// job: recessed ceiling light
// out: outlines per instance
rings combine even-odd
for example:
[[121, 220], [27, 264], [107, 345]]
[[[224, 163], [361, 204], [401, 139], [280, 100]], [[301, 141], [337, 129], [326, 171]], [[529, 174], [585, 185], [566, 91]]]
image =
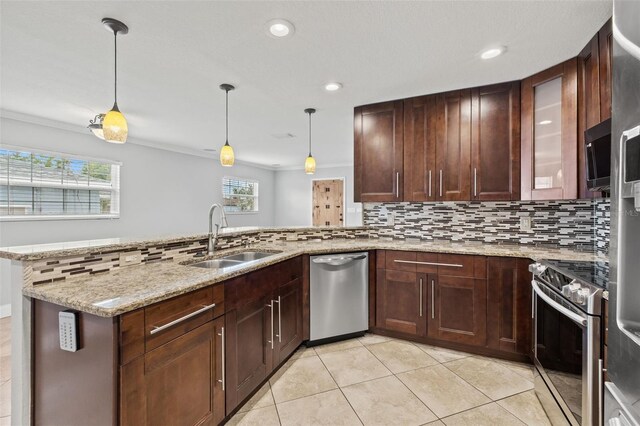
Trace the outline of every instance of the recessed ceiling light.
[[547, 125], [552, 123], [552, 121], [550, 120], [543, 120], [538, 123], [540, 125]]
[[491, 59], [496, 57], [502, 54], [506, 51], [506, 47], [502, 46], [497, 47], [491, 48], [486, 50], [481, 53], [481, 58], [484, 59]]
[[344, 86], [340, 83], [336, 82], [332, 82], [325, 85], [325, 90], [330, 91], [336, 91], [342, 88]]
[[292, 35], [295, 31], [295, 28], [292, 23], [283, 19], [274, 19], [267, 23], [268, 32], [272, 37], [280, 38]]

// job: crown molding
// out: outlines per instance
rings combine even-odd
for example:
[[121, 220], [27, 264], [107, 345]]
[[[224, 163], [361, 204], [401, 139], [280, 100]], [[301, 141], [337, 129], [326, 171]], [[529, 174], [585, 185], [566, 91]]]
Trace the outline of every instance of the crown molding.
[[[355, 165], [352, 163], [332, 163], [328, 164], [325, 164], [321, 166], [316, 165], [316, 170], [321, 170], [342, 167], [352, 167]], [[300, 166], [286, 166], [274, 168], [276, 172], [283, 171], [304, 170], [304, 165]]]
[[[23, 122], [36, 125], [58, 129], [86, 135], [90, 134], [86, 127], [81, 126], [59, 121], [3, 109], [0, 109], [0, 118]], [[194, 156], [203, 158], [214, 159], [218, 159], [218, 152], [211, 153], [198, 149], [160, 142], [155, 142], [138, 138], [129, 138], [126, 144], [131, 144], [151, 148]], [[265, 165], [236, 159], [237, 164], [271, 171], [278, 170], [274, 167]]]

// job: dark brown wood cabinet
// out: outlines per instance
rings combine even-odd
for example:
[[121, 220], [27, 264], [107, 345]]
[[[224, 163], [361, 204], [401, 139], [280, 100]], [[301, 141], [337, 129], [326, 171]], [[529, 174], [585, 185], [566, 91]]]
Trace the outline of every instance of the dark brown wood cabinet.
[[227, 310], [225, 315], [226, 325], [226, 413], [230, 414], [240, 403], [252, 394], [274, 369], [296, 350], [303, 340], [302, 257], [297, 257], [225, 282], [225, 295]]
[[356, 202], [390, 202], [403, 200], [403, 101], [392, 101], [371, 105], [356, 107], [354, 111], [354, 193]]
[[187, 425], [216, 425], [225, 418], [224, 374], [223, 355], [225, 329], [223, 285], [216, 285], [199, 290], [120, 316], [120, 351], [121, 355], [119, 416], [121, 425], [147, 425], [164, 424]]
[[424, 96], [404, 100], [404, 201], [423, 202], [436, 200], [436, 185], [438, 174], [436, 168], [436, 96]]
[[585, 144], [584, 131], [611, 117], [611, 72], [612, 24], [610, 19], [594, 36], [578, 55], [578, 164], [579, 198], [592, 198], [602, 196], [600, 192], [589, 191], [586, 186], [586, 164], [584, 144]]
[[487, 262], [487, 346], [500, 351], [517, 353], [527, 355], [531, 353], [532, 324], [531, 311], [531, 274], [528, 270], [528, 266], [531, 262], [526, 259], [494, 257], [488, 257]]
[[302, 278], [298, 278], [290, 282], [280, 286], [276, 302], [277, 322], [277, 364], [284, 362], [300, 345], [303, 340], [303, 317], [302, 313], [303, 301], [303, 287]]
[[377, 316], [376, 323], [379, 328], [416, 336], [425, 336], [427, 327], [425, 302], [427, 275], [400, 270], [387, 269], [378, 271], [376, 294], [376, 312]]
[[379, 333], [482, 354], [521, 360], [529, 358], [531, 354], [531, 332], [532, 328], [530, 274], [527, 269], [531, 261], [527, 259], [455, 254], [384, 250], [377, 250], [376, 255], [376, 291], [371, 297], [375, 298], [376, 320], [372, 330]]
[[477, 88], [471, 90], [471, 195], [470, 199], [479, 201], [520, 200], [520, 82], [510, 82]]
[[471, 185], [470, 176], [471, 152], [471, 97], [470, 90], [466, 89], [436, 95], [437, 122], [436, 127], [436, 160], [437, 176], [436, 199], [442, 201], [460, 201], [469, 200], [471, 194], [470, 189]]

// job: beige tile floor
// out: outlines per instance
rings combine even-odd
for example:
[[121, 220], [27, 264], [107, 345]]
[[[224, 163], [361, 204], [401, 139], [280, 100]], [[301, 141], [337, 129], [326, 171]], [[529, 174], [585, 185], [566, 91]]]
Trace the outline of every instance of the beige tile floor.
[[10, 317], [6, 317], [4, 318], [0, 318], [0, 426], [10, 424], [10, 399], [11, 377], [11, 369], [10, 354], [11, 350], [10, 331]]
[[[300, 348], [291, 358], [230, 421], [229, 425], [404, 425], [457, 425], [489, 426], [516, 425], [545, 426], [550, 424], [533, 391], [533, 371], [529, 365], [500, 360], [373, 335], [367, 335], [362, 338], [311, 348]], [[0, 322], [0, 425], [10, 425], [10, 318], [2, 318]]]
[[362, 338], [311, 348], [300, 348], [291, 358], [230, 421], [229, 425], [407, 425], [460, 425], [487, 426], [516, 425], [545, 426], [550, 424], [533, 390], [533, 370], [529, 365], [495, 359], [373, 335], [367, 335]]

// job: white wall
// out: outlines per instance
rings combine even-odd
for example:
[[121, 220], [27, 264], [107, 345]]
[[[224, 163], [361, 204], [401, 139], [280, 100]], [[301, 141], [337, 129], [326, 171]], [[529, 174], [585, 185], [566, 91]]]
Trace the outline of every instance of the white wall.
[[[269, 226], [274, 224], [274, 171], [238, 164], [229, 169], [221, 167], [217, 160], [152, 148], [131, 143], [123, 145], [113, 145], [100, 140], [88, 133], [65, 130], [6, 118], [0, 118], [0, 145], [9, 145], [121, 161], [121, 183], [120, 219], [109, 219], [0, 222], [0, 246], [9, 246], [115, 237], [131, 237], [173, 234], [205, 233], [208, 228], [207, 211], [212, 203], [222, 201], [221, 178], [226, 175], [256, 179], [260, 182], [260, 212], [256, 214], [228, 215], [229, 226], [241, 226], [256, 225]], [[7, 303], [8, 291], [8, 262], [1, 262], [0, 267], [0, 306]], [[135, 138], [130, 138], [130, 142], [135, 142]]]
[[354, 202], [353, 181], [353, 166], [344, 166], [340, 167], [329, 167], [325, 168], [319, 167], [314, 175], [306, 175], [303, 170], [283, 170], [275, 172], [275, 217], [274, 222], [276, 226], [312, 226], [312, 180], [336, 178], [345, 178], [346, 207], [345, 216], [345, 226], [357, 226], [362, 224], [362, 204]]

